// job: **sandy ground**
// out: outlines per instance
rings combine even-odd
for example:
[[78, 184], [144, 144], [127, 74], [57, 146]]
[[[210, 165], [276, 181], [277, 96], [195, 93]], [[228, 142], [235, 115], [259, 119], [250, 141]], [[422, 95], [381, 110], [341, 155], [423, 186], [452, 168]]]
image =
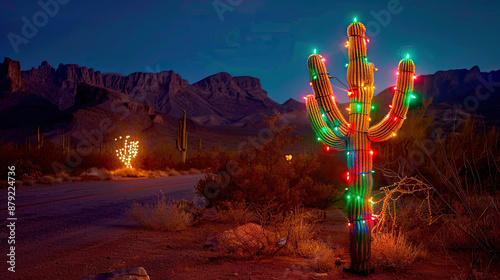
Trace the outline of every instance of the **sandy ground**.
[[[194, 175], [175, 177], [177, 181], [153, 180], [140, 180], [130, 181], [126, 191], [121, 191], [112, 181], [107, 188], [95, 182], [86, 187], [96, 190], [86, 191], [84, 197], [68, 200], [64, 199], [83, 196], [79, 188], [59, 186], [59, 192], [52, 197], [62, 201], [55, 203], [43, 203], [38, 205], [19, 209], [24, 221], [21, 225], [25, 228], [18, 228], [18, 251], [16, 273], [6, 272], [6, 266], [2, 260], [0, 279], [79, 279], [87, 275], [143, 266], [152, 279], [362, 279], [366, 278], [342, 272], [342, 266], [327, 273], [316, 273], [310, 269], [310, 259], [286, 257], [276, 257], [272, 259], [257, 261], [238, 261], [219, 257], [213, 252], [203, 248], [206, 238], [229, 228], [229, 225], [206, 220], [192, 228], [181, 232], [158, 232], [139, 228], [125, 216], [126, 210], [132, 201], [150, 200], [153, 194], [158, 194], [158, 187], [177, 198], [191, 196], [193, 184]], [[447, 279], [460, 273], [459, 267], [442, 253], [432, 253], [425, 261], [416, 265], [410, 270], [401, 274], [379, 271], [365, 279]], [[348, 236], [343, 209], [330, 209], [319, 238], [328, 240], [336, 246], [348, 248]], [[348, 257], [346, 249], [342, 259], [347, 260], [344, 266], [348, 266]], [[110, 194], [85, 196], [97, 192]], [[34, 198], [28, 202], [36, 204], [38, 200]], [[39, 196], [49, 202], [50, 198]], [[4, 241], [1, 249], [6, 251]], [[41, 193], [53, 191], [45, 189]]]

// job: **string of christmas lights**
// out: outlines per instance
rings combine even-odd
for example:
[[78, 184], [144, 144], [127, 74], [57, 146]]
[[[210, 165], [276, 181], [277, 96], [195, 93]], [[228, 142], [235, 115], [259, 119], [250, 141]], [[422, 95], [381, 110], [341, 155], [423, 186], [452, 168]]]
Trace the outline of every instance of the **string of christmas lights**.
[[[128, 135], [123, 138], [124, 143], [123, 147], [116, 150], [117, 155], [120, 160], [125, 164], [125, 167], [131, 169], [132, 167], [131, 163], [132, 159], [136, 157], [138, 152], [139, 145], [139, 141], [129, 141], [130, 136]], [[119, 136], [119, 138], [115, 138], [116, 143], [117, 142], [122, 139], [122, 136]]]

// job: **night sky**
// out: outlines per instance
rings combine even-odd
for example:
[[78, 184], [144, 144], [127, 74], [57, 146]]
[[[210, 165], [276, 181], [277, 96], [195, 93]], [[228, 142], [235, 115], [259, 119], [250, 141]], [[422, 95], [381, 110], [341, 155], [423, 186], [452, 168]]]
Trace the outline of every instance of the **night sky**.
[[[346, 29], [355, 17], [369, 27], [368, 59], [380, 70], [375, 73], [376, 93], [394, 84], [397, 64], [408, 52], [415, 63], [417, 74], [430, 74], [440, 70], [470, 68], [477, 64], [482, 71], [500, 70], [500, 1], [430, 1], [406, 0], [394, 1], [309, 1], [217, 0], [153, 1], [107, 0], [95, 1], [59, 0], [58, 10], [45, 18], [38, 1], [0, 0], [0, 55], [21, 61], [23, 71], [38, 66], [45, 59], [55, 68], [61, 63], [74, 63], [105, 72], [113, 72], [127, 75], [134, 72], [152, 72], [173, 70], [191, 83], [218, 72], [228, 72], [234, 76], [247, 75], [260, 78], [264, 89], [268, 91], [270, 97], [281, 103], [291, 97], [298, 100], [310, 91], [306, 60], [315, 47], [326, 58], [329, 72], [345, 83], [347, 52], [344, 44], [347, 39]], [[36, 20], [39, 26], [34, 35], [27, 33], [32, 39], [23, 35], [23, 16], [32, 24]], [[343, 87], [337, 82], [333, 82], [335, 93], [340, 101], [348, 101], [346, 94], [335, 87]], [[8, 33], [22, 42], [15, 46], [10, 42]], [[57, 0], [41, 0], [47, 3]]]

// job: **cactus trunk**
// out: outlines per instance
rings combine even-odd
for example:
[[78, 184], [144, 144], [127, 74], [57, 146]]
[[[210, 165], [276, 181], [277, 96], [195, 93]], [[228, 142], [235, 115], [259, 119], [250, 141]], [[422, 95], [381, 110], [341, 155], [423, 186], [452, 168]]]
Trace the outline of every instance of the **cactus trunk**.
[[372, 172], [373, 152], [371, 148], [371, 142], [380, 142], [395, 136], [395, 132], [401, 127], [407, 113], [413, 85], [414, 71], [414, 64], [408, 57], [399, 63], [397, 84], [390, 111], [379, 124], [369, 127], [371, 107], [374, 90], [374, 65], [368, 62], [366, 54], [366, 45], [365, 28], [363, 24], [355, 22], [349, 26], [347, 32], [349, 39], [347, 43], [349, 58], [347, 73], [349, 104], [349, 117], [347, 122], [337, 107], [324, 62], [324, 58], [316, 53], [310, 56], [307, 62], [313, 89], [316, 94], [305, 97], [308, 114], [312, 127], [318, 136], [327, 146], [339, 151], [346, 151], [348, 188], [346, 193], [348, 226], [350, 234], [350, 245], [351, 265], [348, 271], [362, 275], [368, 275], [371, 270], [369, 264], [371, 252], [371, 231], [373, 224], [371, 192], [373, 185]]
[[183, 116], [183, 120], [179, 122], [179, 126], [178, 135], [176, 140], [176, 144], [177, 148], [181, 153], [181, 159], [184, 164], [186, 162], [187, 154], [187, 142], [186, 121], [186, 112], [184, 109]]

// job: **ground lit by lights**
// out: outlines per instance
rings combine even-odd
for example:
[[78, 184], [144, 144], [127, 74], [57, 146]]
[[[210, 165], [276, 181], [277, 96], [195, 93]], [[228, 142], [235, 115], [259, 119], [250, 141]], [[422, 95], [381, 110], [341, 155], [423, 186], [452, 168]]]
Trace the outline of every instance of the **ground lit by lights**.
[[125, 164], [126, 168], [132, 168], [131, 162], [137, 155], [138, 150], [139, 146], [139, 141], [129, 141], [130, 136], [128, 135], [123, 138], [121, 135], [119, 138], [115, 138], [115, 140], [120, 146], [120, 142], [123, 141], [123, 147], [120, 148], [116, 150], [117, 155], [120, 160]]

